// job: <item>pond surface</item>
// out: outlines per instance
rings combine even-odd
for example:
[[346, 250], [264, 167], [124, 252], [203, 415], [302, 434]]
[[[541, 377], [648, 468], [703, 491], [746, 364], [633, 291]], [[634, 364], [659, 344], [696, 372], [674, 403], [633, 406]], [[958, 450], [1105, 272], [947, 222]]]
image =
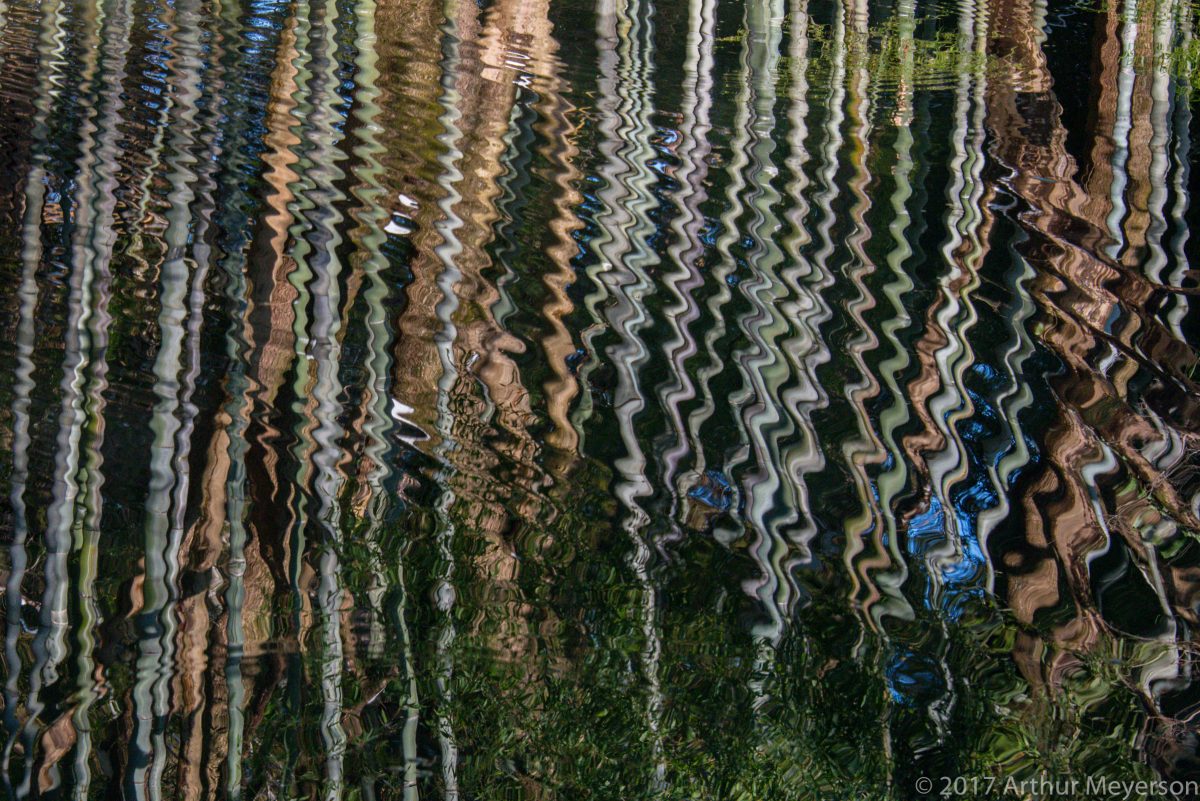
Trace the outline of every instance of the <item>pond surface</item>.
[[894, 0], [512, 0], [245, 2], [234, 0], [15, 0], [0, 3], [0, 559], [5, 622], [0, 770], [9, 799], [909, 799], [963, 776], [959, 798], [1028, 798], [1031, 779], [1200, 779], [1200, 316], [1193, 138], [1200, 53], [1195, 7], [1183, 0]]

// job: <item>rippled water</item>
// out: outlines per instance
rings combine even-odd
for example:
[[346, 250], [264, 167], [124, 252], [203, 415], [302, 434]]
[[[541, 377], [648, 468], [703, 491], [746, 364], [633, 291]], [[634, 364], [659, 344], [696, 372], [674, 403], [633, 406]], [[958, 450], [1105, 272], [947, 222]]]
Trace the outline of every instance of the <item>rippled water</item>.
[[317, 0], [313, 3], [222, 0], [0, 1], [0, 568], [4, 581], [2, 775], [9, 798], [881, 799], [923, 797], [920, 779], [1142, 778], [1200, 778], [1200, 308], [1193, 206], [1193, 79], [1200, 79], [1196, 8], [1183, 0], [895, 0], [596, 0]]

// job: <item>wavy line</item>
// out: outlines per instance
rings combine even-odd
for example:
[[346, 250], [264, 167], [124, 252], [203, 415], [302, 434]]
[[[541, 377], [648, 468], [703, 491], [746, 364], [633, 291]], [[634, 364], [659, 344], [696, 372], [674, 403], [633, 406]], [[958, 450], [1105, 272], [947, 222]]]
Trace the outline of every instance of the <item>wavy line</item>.
[[[25, 732], [27, 763], [31, 763], [37, 723], [46, 708], [40, 693], [57, 682], [59, 665], [65, 659], [69, 582], [67, 557], [78, 504], [81, 443], [85, 421], [83, 386], [88, 382], [91, 363], [90, 318], [93, 304], [94, 263], [87, 259], [82, 243], [94, 223], [90, 215], [95, 197], [94, 177], [95, 139], [96, 126], [90, 113], [81, 124], [79, 170], [75, 199], [80, 208], [73, 221], [76, 226], [71, 243], [73, 256], [68, 283], [67, 312], [64, 330], [64, 362], [60, 384], [62, 403], [58, 416], [50, 502], [46, 511], [44, 585], [39, 626], [32, 647], [34, 658], [25, 705], [28, 716]], [[78, 76], [80, 87], [93, 84], [97, 66], [99, 19], [88, 25], [81, 41], [85, 54]], [[39, 792], [58, 788], [55, 756], [48, 752], [38, 779]]]
[[[304, 117], [308, 145], [298, 162], [302, 176], [294, 192], [293, 254], [304, 288], [296, 287], [311, 306], [311, 319], [301, 328], [302, 315], [297, 314], [297, 362], [311, 361], [311, 370], [297, 370], [297, 398], [308, 398], [297, 411], [301, 424], [296, 433], [301, 455], [300, 487], [311, 493], [315, 521], [322, 533], [317, 560], [316, 604], [320, 623], [319, 681], [322, 703], [319, 728], [324, 749], [322, 797], [331, 801], [342, 798], [347, 735], [341, 722], [343, 703], [343, 646], [341, 629], [344, 593], [341, 582], [341, 510], [339, 499], [346, 478], [340, 469], [342, 428], [338, 421], [342, 408], [339, 398], [342, 388], [338, 370], [341, 357], [341, 276], [343, 268], [338, 251], [343, 239], [338, 227], [345, 218], [340, 208], [347, 197], [338, 185], [347, 174], [340, 165], [347, 155], [336, 147], [346, 111], [338, 91], [341, 81], [336, 39], [341, 12], [331, 3], [319, 10], [308, 34], [312, 57], [307, 99], [296, 108], [308, 110]], [[294, 576], [305, 553], [302, 531], [309, 521], [303, 505], [308, 498], [299, 498], [297, 508]]]
[[156, 723], [171, 713], [171, 679], [174, 667], [179, 558], [190, 479], [189, 457], [195, 408], [191, 401], [197, 367], [205, 263], [190, 271], [187, 253], [198, 177], [194, 167], [201, 158], [191, 150], [203, 144], [197, 119], [203, 69], [197, 9], [181, 6], [163, 15], [168, 27], [169, 72], [177, 78], [171, 100], [163, 112], [163, 142], [168, 208], [162, 242], [165, 250], [160, 272], [159, 346], [153, 369], [155, 402], [149, 425], [154, 437], [150, 457], [150, 479], [145, 506], [143, 607], [138, 615], [139, 644], [133, 697], [136, 716], [126, 788], [134, 798], [158, 801], [167, 760], [165, 738]]
[[805, 143], [809, 135], [810, 87], [807, 76], [810, 64], [809, 9], [807, 0], [793, 0], [790, 12], [789, 83], [791, 89], [788, 118], [791, 127], [787, 165], [792, 174], [785, 193], [792, 205], [784, 215], [790, 230], [783, 238], [782, 247], [790, 264], [780, 272], [793, 297], [781, 307], [792, 324], [792, 335], [784, 339], [779, 347], [792, 364], [793, 384], [782, 391], [781, 402], [795, 424], [796, 434], [791, 441], [782, 443], [779, 457], [783, 473], [793, 484], [799, 521], [788, 535], [795, 552], [787, 567], [790, 574], [796, 566], [812, 562], [811, 544], [818, 532], [812, 511], [806, 477], [824, 468], [825, 458], [812, 417], [814, 411], [829, 404], [827, 394], [816, 374], [817, 369], [831, 360], [830, 349], [821, 336], [821, 327], [832, 316], [823, 292], [834, 279], [827, 271], [808, 257], [804, 249], [813, 242], [806, 222], [814, 207], [806, 195], [813, 184], [805, 169], [815, 160]]
[[[1173, 150], [1174, 172], [1173, 188], [1175, 197], [1171, 215], [1175, 230], [1170, 246], [1176, 267], [1170, 277], [1172, 286], [1182, 286], [1189, 264], [1186, 254], [1186, 244], [1190, 234], [1190, 227], [1187, 222], [1187, 213], [1190, 206], [1191, 140], [1190, 136], [1192, 112], [1191, 103], [1176, 101], [1175, 106], [1175, 117], [1173, 135], [1175, 145]], [[1165, 315], [1167, 326], [1179, 341], [1187, 341], [1182, 328], [1183, 322], [1190, 309], [1190, 305], [1182, 294], [1176, 294], [1170, 309]], [[1193, 40], [1193, 18], [1187, 4], [1179, 3], [1178, 10], [1181, 47], [1187, 47]], [[1190, 89], [1184, 79], [1178, 82], [1184, 85], [1176, 88], [1177, 96]], [[1194, 500], [1196, 513], [1200, 518], [1200, 496]]]
[[661, 642], [657, 592], [648, 572], [652, 555], [643, 532], [650, 521], [638, 500], [653, 493], [647, 474], [647, 461], [635, 429], [635, 419], [646, 405], [637, 374], [649, 359], [649, 350], [638, 334], [650, 324], [645, 302], [655, 289], [648, 272], [656, 266], [659, 257], [646, 244], [654, 226], [647, 213], [657, 204], [650, 187], [655, 179], [650, 163], [655, 152], [647, 139], [652, 129], [654, 35], [653, 8], [642, 9], [639, 4], [621, 4], [610, 10], [609, 0], [602, 0], [598, 20], [602, 42], [617, 38], [620, 58], [618, 92], [623, 101], [612, 124], [613, 133], [628, 146], [612, 153], [625, 167], [620, 184], [613, 184], [614, 198], [604, 199], [613, 216], [605, 218], [603, 240], [594, 246], [608, 268], [600, 277], [609, 284], [612, 297], [605, 316], [619, 341], [605, 352], [618, 374], [612, 403], [625, 453], [613, 462], [620, 479], [612, 490], [627, 512], [622, 524], [633, 549], [629, 559], [640, 588], [640, 617], [643, 639], [642, 668], [647, 684], [647, 725], [650, 733], [655, 773], [651, 783], [652, 792], [665, 787], [666, 765], [662, 732], [664, 704], [660, 678]]
[[[911, 131], [914, 119], [912, 88], [915, 67], [912, 42], [916, 24], [914, 3], [905, 1], [897, 7], [898, 40], [903, 54], [896, 100], [895, 187], [889, 202], [894, 213], [887, 229], [893, 241], [885, 260], [894, 277], [882, 290], [892, 308], [893, 316], [881, 325], [881, 332], [894, 352], [879, 363], [878, 369], [892, 403], [879, 413], [879, 440], [886, 458], [893, 466], [875, 479], [879, 515], [870, 522], [875, 554], [859, 561], [863, 582], [871, 588], [861, 603], [869, 620], [881, 631], [885, 615], [904, 620], [913, 620], [913, 610], [900, 591], [907, 577], [907, 568], [899, 552], [898, 531], [892, 504], [898, 492], [908, 482], [908, 466], [896, 441], [896, 431], [909, 421], [908, 400], [900, 389], [897, 378], [910, 364], [909, 351], [898, 334], [912, 323], [904, 301], [915, 285], [903, 267], [914, 253], [909, 241], [912, 218], [907, 207], [914, 193], [913, 175], [916, 165], [913, 154], [914, 140]], [[951, 162], [951, 172], [958, 181], [959, 160]], [[965, 105], [960, 101], [957, 108], [965, 114]]]
[[850, 260], [846, 275], [857, 295], [846, 303], [845, 309], [858, 335], [847, 342], [846, 349], [860, 378], [845, 385], [845, 394], [855, 417], [858, 437], [842, 444], [842, 455], [851, 472], [861, 511], [845, 523], [846, 542], [843, 560], [850, 577], [849, 597], [853, 603], [862, 593], [860, 577], [854, 566], [865, 546], [865, 536], [878, 528], [880, 515], [868, 473], [868, 466], [884, 462], [882, 447], [870, 419], [866, 403], [880, 394], [879, 382], [866, 364], [866, 355], [879, 347], [879, 340], [864, 316], [878, 305], [865, 280], [876, 271], [876, 266], [865, 248], [871, 233], [865, 217], [874, 205], [866, 190], [872, 181], [869, 156], [872, 131], [870, 85], [866, 66], [867, 8], [861, 0], [848, 0], [841, 8], [846, 18], [846, 73], [849, 85], [847, 91], [850, 127], [848, 160], [854, 170], [848, 185], [853, 202], [849, 212], [851, 225], [844, 239]]
[[[38, 35], [37, 86], [48, 86], [51, 90], [34, 100], [35, 113], [31, 133], [36, 148], [24, 189], [25, 211], [21, 233], [22, 278], [19, 290], [20, 308], [17, 332], [17, 362], [13, 408], [13, 459], [10, 500], [13, 511], [13, 528], [9, 559], [10, 571], [6, 585], [6, 617], [4, 719], [7, 736], [0, 767], [6, 789], [14, 797], [24, 797], [30, 793], [32, 769], [32, 729], [18, 717], [22, 669], [18, 647], [22, 631], [23, 585], [28, 559], [26, 545], [29, 529], [25, 493], [29, 477], [30, 409], [35, 388], [33, 354], [36, 336], [34, 319], [38, 301], [37, 270], [44, 254], [40, 228], [45, 203], [48, 156], [44, 151], [49, 141], [48, 119], [59, 96], [63, 49], [63, 17], [60, 3], [43, 6]], [[12, 752], [19, 736], [22, 740], [25, 767], [19, 783], [14, 787], [10, 768]], [[31, 685], [31, 701], [35, 691]]]
[[[541, 345], [552, 376], [543, 382], [548, 415], [555, 429], [546, 436], [547, 443], [563, 453], [578, 457], [580, 434], [570, 423], [570, 408], [581, 390], [568, 361], [576, 350], [575, 340], [564, 321], [575, 307], [566, 290], [576, 277], [571, 261], [579, 249], [573, 235], [584, 227], [576, 212], [584, 199], [577, 186], [584, 174], [576, 164], [581, 152], [575, 142], [579, 125], [572, 120], [578, 110], [566, 96], [569, 87], [558, 73], [557, 42], [547, 33], [547, 54], [537, 60], [547, 62], [540, 71], [547, 76], [535, 105], [542, 122], [536, 128], [544, 143], [539, 150], [552, 166], [555, 191], [552, 216], [546, 227], [553, 235], [553, 243], [544, 250], [555, 267], [541, 278], [550, 295], [540, 310], [551, 329], [550, 335], [542, 338]], [[564, 473], [565, 468], [554, 464], [550, 469]]]
[[[974, 546], [966, 541], [975, 531], [961, 529], [952, 492], [954, 486], [967, 480], [971, 458], [958, 426], [975, 414], [975, 405], [965, 387], [964, 376], [976, 359], [968, 334], [979, 318], [971, 295], [980, 287], [979, 267], [987, 250], [987, 224], [985, 189], [981, 175], [984, 159], [976, 157], [984, 144], [983, 103], [976, 104], [974, 118], [956, 130], [956, 178], [950, 189], [950, 211], [946, 222], [949, 235], [942, 248], [943, 259], [953, 267], [940, 286], [944, 304], [934, 317], [945, 343], [933, 356], [939, 371], [942, 391], [927, 401], [927, 407], [941, 437], [942, 450], [924, 458], [931, 488], [944, 517], [945, 539], [927, 551], [926, 556], [933, 568], [932, 576], [935, 597], [946, 573], [954, 566], [960, 574], [979, 556], [966, 553]], [[972, 33], [976, 42], [987, 34], [987, 17], [980, 13], [974, 23], [981, 29]], [[980, 72], [973, 81], [976, 95], [986, 90], [986, 76]], [[954, 582], [959, 585], [970, 582], [964, 575]]]
[[[116, 239], [113, 229], [118, 179], [114, 164], [118, 150], [119, 122], [124, 105], [119, 93], [125, 76], [131, 17], [122, 2], [110, 14], [99, 8], [97, 24], [103, 44], [100, 48], [101, 74], [95, 136], [81, 161], [81, 175], [94, 170], [94, 191], [90, 199], [90, 225], [85, 228], [80, 220], [81, 237], [73, 246], [95, 274], [91, 281], [93, 301], [87, 324], [93, 364], [82, 402], [86, 440], [83, 446], [79, 484], [80, 514], [74, 525], [74, 549], [78, 554], [78, 589], [80, 620], [73, 637], [76, 653], [76, 707], [71, 721], [76, 736], [72, 794], [75, 799], [86, 799], [90, 783], [91, 729], [89, 711], [100, 695], [100, 670], [94, 661], [95, 629], [101, 616], [94, 589], [98, 561], [104, 478], [102, 450], [105, 428], [108, 329], [112, 319], [108, 309], [110, 297], [110, 264]], [[85, 195], [81, 181], [76, 200], [84, 209]]]
[[[748, 51], [748, 43], [744, 43], [739, 60], [740, 78], [734, 101], [735, 106], [734, 133], [729, 146], [731, 155], [725, 170], [729, 180], [725, 193], [725, 208], [720, 217], [721, 232], [715, 243], [715, 263], [709, 266], [708, 282], [716, 287], [705, 305], [711, 323], [703, 339], [703, 358], [705, 363], [695, 370], [696, 394], [701, 402], [686, 418], [691, 441], [698, 444], [708, 442], [703, 436], [704, 426], [716, 415], [718, 405], [711, 382], [723, 372], [725, 366], [716, 344], [726, 336], [727, 328], [722, 310], [732, 299], [730, 280], [737, 267], [731, 249], [739, 238], [737, 222], [745, 212], [743, 197], [748, 179], [751, 106], [750, 80], [752, 72]], [[679, 481], [681, 491], [690, 492], [702, 482], [708, 467], [706, 447], [698, 447], [692, 454], [693, 462], [692, 470], [682, 475]], [[715, 536], [728, 545], [742, 534], [737, 527], [727, 524], [715, 530]], [[739, 427], [740, 442], [723, 450], [722, 461], [727, 453], [746, 447], [745, 432]], [[729, 508], [740, 508], [741, 498], [731, 497], [723, 503]], [[736, 491], [731, 484], [730, 493], [735, 496]]]
[[758, 565], [760, 578], [746, 582], [743, 587], [757, 598], [770, 618], [770, 624], [755, 626], [754, 636], [778, 644], [796, 593], [783, 566], [789, 549], [781, 529], [799, 522], [801, 512], [793, 483], [785, 481], [779, 443], [794, 436], [796, 426], [780, 407], [780, 390], [791, 378], [791, 366], [779, 348], [779, 340], [790, 329], [780, 307], [790, 293], [778, 273], [785, 257], [773, 234], [783, 225], [775, 213], [782, 197], [772, 184], [776, 171], [773, 165], [776, 93], [785, 5], [782, 0], [774, 0], [768, 5], [760, 0], [745, 6], [746, 42], [743, 59], [748, 70], [753, 101], [747, 110], [749, 131], [746, 199], [753, 213], [747, 231], [752, 247], [746, 259], [751, 276], [737, 285], [751, 308], [737, 319], [737, 326], [749, 343], [732, 355], [742, 379], [742, 387], [729, 398], [739, 427], [739, 440], [746, 442], [725, 464], [726, 475], [737, 476], [743, 463], [753, 466], [741, 480], [745, 516], [756, 533], [750, 551]]
[[[283, 16], [264, 112], [264, 182], [271, 188], [263, 202], [267, 209], [264, 229], [271, 261], [265, 294], [247, 272], [247, 251], [233, 248], [219, 262], [224, 274], [225, 300], [231, 313], [224, 335], [225, 351], [230, 367], [226, 377], [227, 393], [222, 416], [225, 438], [224, 454], [215, 453], [213, 459], [224, 464], [224, 488], [213, 490], [213, 497], [224, 496], [223, 520], [228, 527], [228, 550], [224, 566], [226, 611], [224, 675], [227, 715], [224, 787], [226, 797], [237, 799], [243, 796], [244, 748], [247, 724], [247, 688], [242, 662], [261, 647], [252, 628], [248, 633], [245, 612], [266, 605], [259, 583], [264, 571], [271, 569], [263, 540], [266, 530], [254, 528], [252, 496], [254, 479], [250, 469], [258, 447], [268, 474], [279, 465], [271, 444], [279, 433], [265, 418], [271, 402], [281, 388], [293, 348], [285, 346], [291, 333], [291, 303], [271, 303], [293, 288], [283, 273], [287, 232], [293, 219], [289, 204], [294, 198], [290, 185], [298, 176], [288, 168], [299, 159], [292, 149], [299, 141], [287, 130], [298, 89], [294, 80], [308, 54], [296, 51], [297, 15]], [[221, 220], [223, 230], [240, 232], [246, 219], [236, 212], [231, 220]], [[261, 302], [268, 316], [265, 327], [259, 322]], [[222, 470], [215, 468], [210, 481], [217, 482]], [[260, 250], [251, 238], [249, 255]], [[213, 436], [213, 449], [220, 447], [220, 436]], [[265, 505], [266, 498], [255, 498], [258, 505]], [[237, 32], [227, 37], [236, 44]], [[215, 511], [213, 523], [222, 522]], [[266, 295], [266, 303], [254, 299]]]
[[[705, 283], [699, 264], [705, 249], [701, 233], [706, 222], [701, 206], [707, 198], [708, 158], [712, 148], [710, 142], [715, 35], [717, 0], [689, 0], [687, 56], [684, 65], [681, 135], [678, 151], [681, 165], [676, 174], [681, 187], [674, 200], [681, 212], [670, 224], [676, 240], [667, 251], [667, 261], [676, 267], [664, 275], [663, 282], [673, 301], [662, 311], [672, 332], [661, 349], [669, 362], [670, 378], [657, 388], [659, 404], [669, 418], [673, 443], [663, 451], [661, 483], [671, 494], [670, 519], [682, 522], [687, 496], [679, 475], [681, 465], [686, 455], [699, 451], [700, 445], [689, 434], [682, 407], [696, 398], [696, 389], [686, 364], [699, 351], [692, 328], [702, 313], [695, 292]], [[674, 532], [670, 539], [674, 541], [683, 535]]]
[[441, 294], [435, 305], [435, 316], [440, 326], [434, 338], [441, 370], [436, 383], [436, 430], [440, 440], [434, 450], [443, 466], [436, 477], [442, 489], [434, 506], [439, 573], [436, 577], [434, 592], [436, 607], [443, 617], [436, 639], [436, 688], [438, 695], [435, 715], [445, 799], [455, 801], [459, 798], [457, 743], [450, 712], [454, 698], [451, 684], [454, 668], [453, 648], [457, 633], [452, 614], [457, 594], [453, 583], [456, 565], [453, 549], [456, 527], [449, 513], [456, 497], [449, 480], [455, 474], [450, 455], [458, 448], [454, 436], [455, 414], [449, 399], [459, 374], [452, 350], [459, 331], [453, 319], [459, 303], [455, 288], [462, 275], [457, 262], [463, 248], [458, 232], [465, 224], [455, 209], [463, 197], [458, 188], [464, 176], [460, 165], [465, 155], [460, 148], [464, 133], [460, 126], [462, 95], [457, 82], [463, 59], [461, 52], [462, 39], [456, 26], [462, 24], [461, 15], [468, 13], [456, 0], [445, 0], [443, 7], [446, 20], [442, 30], [442, 94], [438, 102], [443, 111], [438, 120], [443, 128], [439, 140], [445, 149], [438, 159], [446, 192], [437, 205], [442, 214], [433, 227], [441, 240], [434, 248], [434, 254], [442, 266], [435, 283]]

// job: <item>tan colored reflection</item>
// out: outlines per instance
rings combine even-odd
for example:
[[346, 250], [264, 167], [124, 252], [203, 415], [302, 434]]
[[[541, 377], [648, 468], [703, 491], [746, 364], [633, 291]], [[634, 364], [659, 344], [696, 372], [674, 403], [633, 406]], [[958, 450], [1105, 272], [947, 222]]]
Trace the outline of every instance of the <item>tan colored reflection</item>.
[[[548, 251], [558, 270], [544, 279], [552, 297], [543, 312], [550, 323], [551, 335], [542, 344], [554, 374], [547, 387], [549, 416], [556, 427], [550, 444], [561, 452], [572, 452], [578, 441], [566, 415], [577, 390], [566, 364], [574, 343], [561, 318], [572, 309], [564, 289], [571, 279], [572, 232], [579, 224], [573, 212], [581, 197], [569, 184], [580, 174], [570, 164], [577, 154], [570, 142], [569, 106], [563, 100], [547, 1], [503, 0], [482, 12], [472, 3], [461, 4], [452, 21], [459, 56], [443, 83], [454, 91], [453, 130], [442, 136], [459, 155], [439, 184], [413, 180], [401, 184], [396, 208], [415, 224], [413, 280], [406, 290], [408, 306], [397, 327], [395, 392], [416, 425], [428, 433], [438, 432], [436, 393], [443, 367], [434, 340], [443, 331], [438, 309], [442, 300], [443, 258], [455, 267], [452, 358], [457, 372], [448, 401], [454, 412], [452, 430], [434, 435], [434, 446], [448, 433], [454, 444], [444, 449], [456, 472], [450, 481], [471, 534], [485, 537], [488, 545], [476, 568], [505, 596], [515, 580], [518, 564], [505, 537], [513, 516], [545, 523], [548, 508], [539, 493], [546, 482], [535, 462], [541, 447], [527, 430], [535, 420], [528, 391], [510, 354], [523, 353], [526, 345], [497, 324], [492, 311], [502, 297], [497, 286], [485, 273], [494, 265], [489, 251], [501, 213], [498, 207], [520, 81], [530, 82], [537, 95], [535, 128], [547, 136], [557, 184], [550, 230], [555, 240]], [[522, 603], [504, 613], [497, 652], [520, 653], [532, 634], [516, 622], [529, 612]], [[437, 17], [408, 8], [419, 23], [431, 27]], [[410, 39], [414, 50], [435, 39], [438, 32]], [[408, 82], [395, 90], [413, 92], [420, 88]]]
[[[1066, 607], [1075, 614], [1051, 629], [1049, 650], [1028, 636], [1019, 641], [1016, 656], [1024, 676], [1035, 686], [1055, 688], [1073, 671], [1077, 652], [1113, 646], [1092, 594], [1089, 561], [1120, 536], [1161, 605], [1171, 630], [1175, 615], [1189, 615], [1181, 600], [1195, 596], [1195, 577], [1187, 571], [1165, 571], [1144, 532], [1162, 520], [1161, 510], [1182, 525], [1193, 527], [1199, 522], [1183, 498], [1181, 480], [1169, 463], [1147, 455], [1170, 428], [1152, 408], [1131, 406], [1126, 389], [1134, 373], [1149, 372], [1188, 407], [1198, 388], [1174, 366], [1196, 364], [1196, 354], [1147, 313], [1156, 291], [1140, 269], [1151, 218], [1147, 207], [1152, 181], [1150, 93], [1135, 68], [1152, 60], [1153, 4], [1111, 4], [1097, 28], [1097, 66], [1091, 99], [1089, 164], [1083, 171], [1066, 149], [1066, 135], [1040, 43], [1034, 4], [1028, 1], [994, 4], [993, 52], [1009, 56], [1014, 71], [990, 84], [988, 123], [995, 140], [995, 156], [1013, 172], [1006, 185], [1032, 210], [1021, 218], [1032, 238], [1021, 250], [1037, 272], [1030, 283], [1041, 341], [1061, 359], [1067, 370], [1050, 381], [1063, 406], [1043, 443], [1043, 464], [1020, 500], [1027, 538], [1020, 548], [997, 555], [1008, 580], [1007, 600], [1020, 621], [1029, 625], [1042, 610]], [[1147, 493], [1110, 507], [1097, 492], [1098, 481], [1120, 487], [1122, 476]], [[1143, 688], [1149, 688], [1147, 675], [1163, 676], [1179, 671], [1143, 655]], [[1169, 661], [1178, 661], [1171, 636], [1158, 649]], [[1173, 433], [1190, 441], [1196, 434], [1184, 427]], [[1175, 414], [1176, 425], [1189, 417]]]

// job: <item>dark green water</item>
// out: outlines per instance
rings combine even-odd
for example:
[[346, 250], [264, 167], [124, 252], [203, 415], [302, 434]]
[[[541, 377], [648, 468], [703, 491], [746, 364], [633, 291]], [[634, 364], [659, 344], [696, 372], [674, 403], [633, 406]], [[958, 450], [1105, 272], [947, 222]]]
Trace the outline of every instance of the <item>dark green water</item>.
[[1183, 0], [897, 0], [336, 1], [0, 1], [0, 562], [5, 620], [0, 776], [10, 799], [823, 799], [1196, 797], [1196, 783], [1114, 795], [1094, 782], [1200, 780], [1200, 275], [1192, 205], [1197, 9]]

